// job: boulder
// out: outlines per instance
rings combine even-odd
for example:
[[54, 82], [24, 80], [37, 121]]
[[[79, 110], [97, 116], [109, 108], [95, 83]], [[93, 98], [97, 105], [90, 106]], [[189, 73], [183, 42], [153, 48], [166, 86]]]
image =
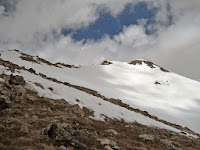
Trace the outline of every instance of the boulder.
[[39, 117], [37, 115], [33, 115], [32, 118], [33, 120], [37, 120]]
[[11, 73], [10, 78], [9, 84], [10, 82], [10, 84], [21, 85], [25, 85], [25, 81], [22, 76], [16, 75], [17, 76], [13, 76]]
[[107, 132], [107, 133], [112, 136], [117, 136], [119, 134], [113, 129], [109, 129], [105, 131]]
[[27, 91], [22, 85], [19, 85], [15, 86], [15, 91], [12, 92], [15, 94], [12, 95], [15, 101], [22, 102], [26, 102], [27, 98], [26, 100], [27, 96]]
[[107, 150], [114, 150], [108, 145], [107, 144], [104, 148]]
[[67, 150], [67, 148], [63, 145], [62, 144], [59, 148], [59, 150]]
[[50, 139], [54, 141], [55, 144], [59, 144], [60, 142], [67, 146], [72, 146], [76, 148], [76, 149], [80, 149], [81, 150], [86, 148], [85, 144], [81, 143], [75, 139], [73, 135], [74, 131], [71, 127], [67, 125], [67, 126], [61, 124], [53, 123], [51, 126], [44, 131], [44, 135], [47, 135]]
[[154, 137], [155, 139], [154, 135], [142, 134], [138, 136], [140, 137], [139, 138], [143, 140], [144, 141], [154, 141]]
[[47, 131], [47, 135], [51, 138], [57, 140], [68, 140], [68, 141], [72, 140], [72, 136], [70, 135], [71, 134], [64, 129], [66, 128], [58, 124], [53, 123]]
[[162, 145], [169, 149], [180, 150], [181, 149], [181, 145], [172, 141], [168, 139], [161, 139], [161, 143], [164, 144]]
[[94, 116], [94, 111], [89, 109], [88, 108], [83, 106], [82, 110], [83, 110], [86, 116]]
[[101, 65], [108, 65], [112, 64], [112, 63], [106, 60], [102, 62]]
[[3, 95], [1, 96], [0, 97], [0, 110], [2, 110], [10, 107], [10, 101], [9, 97], [8, 97], [4, 95]]
[[27, 94], [27, 99], [31, 101], [34, 101], [38, 99], [37, 96], [35, 96], [31, 94]]
[[20, 132], [28, 134], [29, 132], [28, 126], [25, 124], [23, 124], [20, 129]]
[[32, 68], [31, 67], [28, 71], [35, 74], [37, 72]]
[[101, 139], [97, 139], [101, 144], [101, 145], [105, 146], [109, 147], [108, 146], [113, 149], [116, 150], [120, 149], [118, 145], [117, 145], [115, 141], [105, 138]]
[[96, 131], [92, 132], [91, 132], [86, 129], [81, 129], [76, 132], [76, 133], [80, 135], [90, 137], [94, 139], [97, 139], [98, 137], [98, 135]]
[[0, 83], [0, 92], [1, 94], [6, 96], [11, 97], [12, 94], [11, 90], [11, 86], [8, 84], [4, 83]]
[[25, 96], [27, 92], [27, 90], [21, 85], [19, 85], [15, 87], [19, 96]]
[[80, 108], [78, 104], [76, 104], [72, 106], [72, 111], [80, 117], [83, 118], [85, 117], [85, 112]]

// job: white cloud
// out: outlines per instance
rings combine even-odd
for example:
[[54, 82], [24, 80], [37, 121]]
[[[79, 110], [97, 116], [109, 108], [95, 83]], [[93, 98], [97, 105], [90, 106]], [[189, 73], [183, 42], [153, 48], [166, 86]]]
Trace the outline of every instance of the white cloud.
[[[22, 0], [16, 4], [16, 10], [12, 15], [1, 18], [0, 31], [0, 39], [4, 41], [8, 41], [28, 43], [33, 41], [41, 40], [40, 37], [50, 33], [53, 31], [59, 33], [62, 28], [70, 28], [77, 29], [75, 28], [85, 27], [94, 22], [98, 17], [98, 12], [102, 9], [109, 12], [114, 15], [116, 15], [121, 12], [127, 3], [132, 0], [119, 1], [121, 0], [98, 0], [100, 1], [86, 0], [83, 1], [79, 0], [55, 0], [57, 1], [51, 0], [36, 0], [32, 1]], [[3, 6], [0, 7], [3, 8]]]
[[152, 51], [154, 55], [154, 61], [161, 65], [166, 67], [173, 71], [186, 76], [196, 79], [200, 78], [200, 70], [198, 66], [200, 63], [200, 33], [200, 1], [171, 1], [171, 6], [172, 10], [171, 11], [174, 17], [172, 25], [158, 33], [157, 42]]
[[0, 17], [4, 14], [4, 10], [5, 10], [4, 6], [0, 6]]
[[[15, 9], [11, 14], [3, 15], [5, 8], [0, 5], [0, 49], [19, 49], [54, 61], [62, 61], [66, 63], [79, 64], [92, 64], [99, 63], [104, 59], [126, 61], [130, 61], [134, 59], [147, 59], [178, 73], [196, 79], [200, 77], [200, 70], [198, 66], [200, 62], [200, 0], [167, 0], [158, 1], [154, 0], [99, 0], [98, 1], [88, 0], [80, 1], [82, 0], [59, 0], [55, 1], [51, 0], [35, 0], [33, 1], [21, 0], [16, 3]], [[149, 29], [157, 31], [154, 35], [147, 35], [145, 32], [144, 25], [146, 24], [146, 20], [142, 19], [138, 20], [139, 24], [126, 27], [125, 26], [122, 32], [112, 38], [106, 36], [97, 41], [89, 40], [85, 43], [82, 41], [77, 42], [72, 39], [70, 34], [66, 37], [61, 34], [61, 30], [64, 28], [71, 28], [75, 29], [88, 26], [89, 24], [94, 23], [99, 16], [99, 11], [102, 10], [110, 13], [115, 17], [123, 10], [128, 3], [136, 4], [140, 1], [147, 1], [149, 9], [156, 8], [158, 9], [155, 17], [156, 23], [149, 27]], [[171, 20], [169, 19], [168, 15], [172, 16]], [[171, 21], [172, 25], [168, 26]]]
[[147, 49], [147, 47], [153, 43], [153, 39], [145, 34], [145, 32], [143, 26], [132, 25], [128, 27], [124, 27], [123, 32], [122, 32], [118, 35], [114, 36], [112, 40], [109, 36], [106, 36], [101, 39], [97, 41], [92, 41], [94, 40], [87, 41], [84, 45], [82, 41], [78, 42], [74, 41], [70, 36], [64, 37], [64, 36], [55, 44], [53, 44], [49, 43], [45, 50], [39, 52], [39, 55], [46, 58], [55, 61], [53, 62], [60, 61], [70, 63], [85, 64], [83, 65], [90, 64], [102, 63], [103, 59], [112, 60], [130, 61], [134, 59], [139, 59], [138, 55], [135, 55], [135, 53], [144, 53], [144, 48]]
[[133, 48], [137, 48], [145, 45], [149, 43], [148, 37], [145, 33], [143, 26], [133, 25], [132, 25], [128, 27], [124, 27], [124, 28], [123, 32], [116, 36], [115, 39], [117, 42], [122, 43], [120, 44], [126, 47], [127, 46]]

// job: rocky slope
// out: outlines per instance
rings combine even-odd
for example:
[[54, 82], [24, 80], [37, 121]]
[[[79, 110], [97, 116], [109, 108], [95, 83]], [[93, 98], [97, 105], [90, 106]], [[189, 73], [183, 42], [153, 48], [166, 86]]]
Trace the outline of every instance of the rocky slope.
[[[170, 129], [171, 128], [157, 122], [158, 121], [171, 126], [181, 129], [179, 126], [185, 127], [199, 134], [200, 132], [200, 119], [199, 115], [200, 111], [200, 95], [199, 91], [200, 87], [200, 83], [176, 74], [165, 69], [151, 62], [142, 60], [136, 60], [129, 63], [112, 61], [110, 62], [103, 62], [102, 65], [76, 66], [59, 63], [54, 64], [43, 59], [37, 56], [28, 55], [16, 50], [12, 50], [8, 51], [2, 51], [0, 58], [4, 61], [14, 64], [18, 66], [14, 74], [23, 76], [27, 82], [27, 88], [37, 91], [40, 96], [42, 96], [54, 99], [68, 99], [68, 102], [72, 104], [77, 104], [81, 107], [84, 106], [94, 110], [95, 118], [103, 120], [102, 114], [114, 118], [123, 119], [126, 121], [131, 122], [136, 121], [146, 125], [152, 125], [159, 127]], [[141, 110], [146, 117], [144, 117], [133, 112], [132, 110]], [[36, 82], [44, 86], [43, 90], [35, 85], [35, 81]], [[77, 103], [76, 98], [81, 101]], [[109, 100], [106, 103], [105, 100]]]
[[[68, 82], [62, 81], [59, 77], [55, 78], [49, 74], [36, 70], [41, 66], [47, 70], [49, 69], [45, 67], [56, 68], [63, 70], [66, 68], [73, 69], [80, 69], [80, 67], [59, 63], [53, 64], [41, 58], [32, 56], [16, 51], [19, 56], [20, 60], [25, 61], [24, 66], [19, 62], [15, 62], [16, 56], [7, 56], [14, 61], [7, 61], [0, 58], [0, 145], [0, 149], [109, 149], [133, 149], [137, 150], [152, 149], [200, 149], [200, 143], [199, 134], [186, 127], [165, 120], [142, 109], [136, 108], [122, 100], [105, 96], [93, 89], [79, 85], [73, 84], [73, 82]], [[168, 72], [168, 71], [147, 61], [144, 62], [151, 68], [157, 68], [163, 72]], [[131, 65], [142, 64], [144, 61], [137, 60], [130, 63]], [[112, 65], [112, 62], [105, 61], [101, 65]], [[164, 83], [156, 82], [155, 85], [163, 84]], [[8, 54], [13, 54], [13, 50]], [[40, 66], [35, 66], [36, 63]]]
[[107, 149], [109, 150], [113, 149], [148, 150], [168, 149], [169, 150], [173, 149], [177, 150], [182, 149], [200, 149], [200, 141], [198, 138], [188, 137], [184, 135], [164, 129], [145, 126], [136, 122], [131, 123], [127, 123], [122, 120], [114, 120], [107, 117], [104, 122], [89, 118], [94, 114], [84, 106], [82, 110], [78, 105], [71, 105], [64, 100], [57, 100], [40, 97], [34, 92], [24, 87], [25, 83], [24, 79], [20, 76], [6, 75], [4, 74], [0, 77], [5, 80], [0, 82], [0, 114], [1, 112], [0, 121], [0, 149], [46, 149], [50, 150], [59, 149], [63, 150], [66, 149], [70, 150], [77, 149]]

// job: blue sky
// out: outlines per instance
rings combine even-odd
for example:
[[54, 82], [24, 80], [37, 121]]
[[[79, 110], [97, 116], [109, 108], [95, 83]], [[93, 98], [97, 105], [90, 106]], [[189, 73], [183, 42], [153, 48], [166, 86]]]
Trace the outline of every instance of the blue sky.
[[[102, 38], [103, 36], [108, 35], [112, 38], [113, 36], [122, 32], [124, 26], [128, 26], [134, 24], [138, 24], [138, 19], [143, 19], [147, 20], [146, 25], [147, 26], [152, 23], [154, 22], [155, 12], [156, 14], [156, 9], [149, 9], [147, 8], [147, 4], [143, 2], [142, 2], [135, 5], [127, 4], [122, 12], [116, 16], [112, 16], [109, 12], [104, 13], [106, 12], [101, 11], [98, 19], [87, 27], [76, 30], [68, 29], [63, 29], [62, 32], [66, 37], [68, 34], [72, 34], [72, 38], [79, 41], [84, 39], [84, 42], [89, 39], [90, 40], [97, 40]], [[150, 34], [150, 33], [147, 28], [145, 33]]]
[[197, 64], [200, 64], [200, 27], [200, 0], [159, 0], [100, 0], [96, 1], [92, 0], [41, 0], [35, 0], [31, 1], [23, 0], [0, 0], [0, 47], [2, 50], [13, 49], [18, 49], [24, 52], [39, 56], [53, 62], [62, 62], [70, 64], [85, 65], [98, 64], [105, 60], [125, 61], [128, 62], [135, 59], [142, 59], [149, 60], [169, 70], [194, 79], [200, 79], [200, 69]]

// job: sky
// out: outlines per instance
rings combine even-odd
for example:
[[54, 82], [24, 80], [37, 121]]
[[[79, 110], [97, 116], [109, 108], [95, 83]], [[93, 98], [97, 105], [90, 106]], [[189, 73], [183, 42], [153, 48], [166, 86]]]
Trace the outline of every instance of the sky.
[[200, 81], [200, 1], [198, 0], [115, 0], [55, 0], [0, 0], [0, 50], [16, 49], [33, 55], [37, 55], [53, 62], [62, 62], [70, 64], [81, 65], [99, 64], [105, 60], [123, 61], [128, 62], [137, 59], [142, 59], [151, 61], [169, 70], [184, 76]]

